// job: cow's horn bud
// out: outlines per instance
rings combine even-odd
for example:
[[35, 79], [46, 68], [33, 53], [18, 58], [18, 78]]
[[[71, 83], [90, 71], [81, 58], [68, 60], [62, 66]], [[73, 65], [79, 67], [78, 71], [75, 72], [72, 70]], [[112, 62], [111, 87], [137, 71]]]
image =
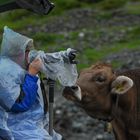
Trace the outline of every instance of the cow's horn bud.
[[78, 85], [77, 87], [79, 88], [75, 90], [74, 95], [80, 102], [82, 99], [81, 89]]

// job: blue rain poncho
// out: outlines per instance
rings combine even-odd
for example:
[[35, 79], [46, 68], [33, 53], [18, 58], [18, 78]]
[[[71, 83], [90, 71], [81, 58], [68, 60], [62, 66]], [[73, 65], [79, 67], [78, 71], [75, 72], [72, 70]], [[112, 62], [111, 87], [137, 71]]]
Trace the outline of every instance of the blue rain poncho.
[[38, 87], [37, 80], [38, 82], [38, 77], [33, 75], [27, 74], [26, 73], [23, 84], [21, 86], [21, 91], [20, 95], [17, 100], [15, 104], [12, 106], [11, 111], [19, 113], [17, 112], [20, 112], [27, 111], [35, 102], [37, 98], [38, 94], [37, 89], [38, 91]]
[[37, 85], [38, 85], [34, 91], [37, 90], [37, 94], [36, 98], [33, 103], [26, 108], [24, 108], [25, 110], [21, 112], [18, 110], [16, 111], [17, 107], [13, 108], [20, 94], [21, 90], [21, 85], [24, 86], [24, 85], [29, 79], [25, 82], [25, 74], [27, 77], [28, 73], [25, 70], [25, 50], [28, 46], [28, 50], [33, 48], [33, 40], [26, 37], [17, 33], [6, 27], [4, 29], [3, 39], [1, 47], [0, 68], [0, 139], [5, 140], [61, 140], [61, 136], [54, 131], [53, 136], [52, 138], [48, 133], [48, 114], [44, 115], [43, 104], [42, 96], [41, 91], [39, 84], [40, 81], [36, 79]]

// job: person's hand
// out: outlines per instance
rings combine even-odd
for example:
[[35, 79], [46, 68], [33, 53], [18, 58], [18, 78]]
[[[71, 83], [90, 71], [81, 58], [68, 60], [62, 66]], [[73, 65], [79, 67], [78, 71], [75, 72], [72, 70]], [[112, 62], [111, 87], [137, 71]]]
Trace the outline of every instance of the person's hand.
[[43, 66], [42, 60], [40, 58], [36, 58], [36, 59], [32, 61], [29, 65], [28, 72], [29, 74], [34, 75], [38, 74], [41, 70]]

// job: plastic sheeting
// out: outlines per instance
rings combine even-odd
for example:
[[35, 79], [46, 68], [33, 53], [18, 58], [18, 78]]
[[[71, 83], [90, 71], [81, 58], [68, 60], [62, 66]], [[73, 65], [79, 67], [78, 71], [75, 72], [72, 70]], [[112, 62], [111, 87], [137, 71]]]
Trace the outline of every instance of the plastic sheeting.
[[74, 85], [77, 79], [78, 74], [77, 73], [76, 65], [74, 64], [70, 64], [69, 57], [69, 53], [73, 50], [69, 48], [65, 51], [63, 51], [52, 53], [46, 53], [42, 51], [38, 51], [32, 50], [34, 45], [33, 44], [33, 40], [25, 36], [15, 32], [6, 26], [4, 27], [4, 31], [3, 38], [1, 48], [1, 54], [2, 56], [6, 56], [24, 68], [25, 68], [25, 51], [26, 49], [31, 50], [29, 54], [29, 57], [30, 61], [34, 61], [32, 60], [36, 58], [35, 57], [41, 58], [42, 61], [44, 65], [43, 64], [42, 71], [46, 76], [46, 77], [51, 79], [54, 80], [58, 79], [60, 83], [64, 86], [70, 86]]
[[77, 73], [77, 69], [75, 64], [71, 64], [69, 58], [69, 53], [73, 51], [71, 48], [70, 48], [65, 51], [63, 51], [52, 53], [46, 53], [43, 51], [36, 51], [34, 50], [30, 51], [29, 56], [29, 58], [30, 62], [34, 60], [36, 58], [41, 58], [41, 59], [43, 63], [42, 70], [48, 79], [49, 78], [53, 80], [57, 80], [58, 79], [60, 83], [64, 86], [71, 86], [75, 85], [77, 78], [78, 74]]
[[25, 71], [18, 65], [9, 59], [4, 57], [2, 58], [1, 56], [0, 61], [0, 105], [5, 108], [8, 109], [10, 109], [15, 102], [18, 97], [20, 93], [20, 86], [22, 83], [24, 79]]
[[[54, 131], [53, 137], [51, 137], [48, 133], [48, 115], [47, 113], [44, 117], [44, 112], [42, 104], [42, 96], [40, 88], [38, 90], [38, 98], [29, 110], [24, 112], [18, 113], [11, 112], [10, 109], [16, 101], [20, 93], [20, 85], [23, 83], [26, 71], [14, 62], [10, 60], [11, 59], [5, 57], [1, 57], [0, 60], [0, 139], [9, 140], [57, 140], [61, 140], [61, 136]], [[40, 85], [40, 83], [37, 84]]]
[[28, 49], [29, 49], [29, 50], [33, 48], [33, 40], [27, 37], [16, 32], [15, 32], [6, 26], [4, 28], [3, 38], [1, 48], [1, 56], [6, 56], [21, 66], [25, 68], [25, 50]]
[[[0, 139], [5, 140], [57, 140], [61, 140], [61, 135], [55, 132], [54, 132], [52, 137], [48, 133], [48, 114], [44, 115], [44, 111], [41, 91], [39, 86], [38, 93], [38, 97], [35, 102], [28, 111], [23, 112], [19, 113], [15, 113], [10, 111], [11, 108], [16, 101], [19, 96], [20, 92], [20, 87], [23, 83], [26, 71], [23, 69], [25, 65], [24, 58], [25, 60], [25, 49], [29, 49], [33, 46], [32, 41], [33, 43], [32, 39], [30, 39], [17, 33], [6, 27], [5, 26], [4, 31], [2, 45], [2, 49], [1, 53], [2, 55], [0, 58]], [[38, 80], [38, 82], [38, 87], [40, 84]]]

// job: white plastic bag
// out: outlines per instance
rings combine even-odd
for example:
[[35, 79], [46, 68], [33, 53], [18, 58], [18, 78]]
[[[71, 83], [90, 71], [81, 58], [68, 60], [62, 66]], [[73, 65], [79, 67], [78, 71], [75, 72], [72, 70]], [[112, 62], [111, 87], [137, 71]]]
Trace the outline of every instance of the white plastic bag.
[[36, 57], [41, 58], [43, 65], [42, 70], [44, 74], [45, 74], [47, 78], [49, 78], [53, 80], [57, 80], [58, 79], [60, 83], [64, 86], [71, 86], [75, 84], [78, 76], [77, 71], [76, 65], [69, 62], [69, 58], [68, 55], [71, 50], [70, 48], [65, 51], [63, 51], [52, 53], [46, 53], [43, 51], [36, 51], [34, 50], [29, 52], [29, 59], [31, 63]]

